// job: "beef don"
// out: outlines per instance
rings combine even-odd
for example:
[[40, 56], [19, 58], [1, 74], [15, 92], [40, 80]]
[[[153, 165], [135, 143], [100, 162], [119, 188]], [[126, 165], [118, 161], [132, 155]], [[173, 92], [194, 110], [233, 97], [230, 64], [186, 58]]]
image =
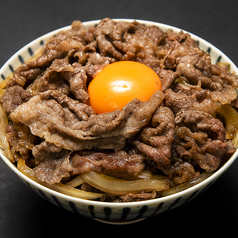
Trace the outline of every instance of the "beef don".
[[[71, 30], [60, 32], [48, 40], [42, 53], [37, 59], [23, 65], [16, 70], [2, 98], [2, 105], [9, 118], [9, 124], [6, 130], [12, 153], [16, 161], [20, 158], [28, 159], [35, 172], [35, 176], [40, 180], [49, 184], [58, 183], [64, 178], [80, 173], [92, 171], [98, 171], [111, 176], [126, 178], [135, 178], [144, 169], [150, 170], [154, 173], [165, 174], [170, 178], [172, 186], [188, 181], [196, 177], [203, 171], [215, 171], [221, 163], [223, 157], [234, 152], [234, 148], [231, 142], [226, 139], [226, 131], [222, 122], [216, 118], [215, 103], [229, 104], [237, 100], [238, 79], [223, 65], [213, 65], [209, 54], [198, 48], [197, 42], [193, 40], [189, 34], [182, 32], [177, 33], [170, 31], [164, 32], [156, 26], [145, 26], [137, 22], [117, 22], [105, 17], [97, 26], [86, 29], [80, 21], [73, 22]], [[97, 115], [89, 105], [89, 95], [87, 89], [90, 82], [101, 69], [108, 64], [121, 60], [130, 60], [142, 63], [153, 69], [160, 77], [162, 84], [162, 91], [156, 91], [148, 102], [142, 102], [136, 99], [127, 104], [122, 110]], [[141, 196], [132, 195], [137, 198]]]

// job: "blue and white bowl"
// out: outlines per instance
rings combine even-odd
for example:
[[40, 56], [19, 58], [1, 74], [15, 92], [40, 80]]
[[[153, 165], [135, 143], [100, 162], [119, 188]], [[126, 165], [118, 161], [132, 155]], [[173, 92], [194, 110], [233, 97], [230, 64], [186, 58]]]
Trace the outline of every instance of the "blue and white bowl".
[[[73, 197], [59, 193], [41, 185], [31, 179], [20, 172], [16, 167], [4, 154], [0, 149], [0, 155], [2, 159], [15, 174], [32, 190], [43, 198], [62, 208], [72, 212], [104, 222], [112, 224], [126, 224], [136, 222], [152, 216], [157, 215], [175, 208], [189, 201], [204, 191], [226, 171], [236, 159], [238, 155], [238, 149], [233, 155], [223, 166], [210, 177], [198, 184], [185, 190], [169, 196], [140, 202], [116, 203], [85, 200]], [[46, 41], [60, 30], [66, 30], [70, 29], [70, 26], [65, 27], [51, 32], [38, 38], [25, 46], [13, 55], [4, 65], [0, 71], [0, 80], [4, 80], [10, 73], [14, 72], [17, 68], [31, 57], [32, 57], [35, 51], [44, 46]], [[230, 63], [231, 72], [235, 72], [238, 76], [238, 69], [230, 59], [216, 47], [199, 37], [190, 33], [193, 39], [198, 42], [200, 48], [210, 53], [213, 63], [222, 62]], [[181, 29], [164, 24], [148, 21], [136, 20], [146, 25], [155, 25], [159, 27], [164, 31], [171, 29], [175, 32], [181, 31]], [[85, 27], [93, 26], [99, 23], [99, 20], [84, 22]], [[135, 21], [131, 19], [117, 19], [115, 20]]]

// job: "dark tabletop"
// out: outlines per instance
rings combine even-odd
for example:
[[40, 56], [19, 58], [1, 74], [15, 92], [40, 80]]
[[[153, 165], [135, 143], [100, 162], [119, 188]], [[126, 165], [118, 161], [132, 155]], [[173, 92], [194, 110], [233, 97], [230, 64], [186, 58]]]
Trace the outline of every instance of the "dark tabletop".
[[[134, 237], [144, 229], [148, 236], [169, 237], [181, 236], [186, 237], [213, 237], [225, 235], [229, 237], [237, 237], [238, 233], [238, 161], [233, 164], [224, 175], [205, 192], [193, 200], [179, 208], [135, 224], [124, 226], [109, 226], [74, 214], [59, 208], [44, 200], [29, 189], [9, 169], [0, 159], [0, 238], [22, 237], [26, 238], [75, 236], [79, 237], [89, 233], [88, 235], [103, 235], [118, 236], [131, 233]], [[125, 0], [63, 0], [43, 0], [39, 1], [25, 0], [7, 0], [0, 6], [0, 67], [4, 64], [10, 56], [30, 41], [52, 30], [68, 25], [74, 20], [87, 21], [106, 17], [117, 18], [126, 18], [150, 20], [159, 22], [179, 27], [195, 34], [209, 41], [225, 53], [234, 63], [238, 66], [238, 1], [232, 0], [219, 1], [215, 0], [198, 1], [184, 0], [180, 1], [160, 0], [145, 0], [141, 1]]]

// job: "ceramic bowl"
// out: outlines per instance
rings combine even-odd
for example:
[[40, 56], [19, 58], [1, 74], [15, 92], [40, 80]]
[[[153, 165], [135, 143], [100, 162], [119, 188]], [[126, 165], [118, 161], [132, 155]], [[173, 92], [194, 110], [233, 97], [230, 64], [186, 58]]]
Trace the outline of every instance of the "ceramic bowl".
[[[202, 182], [186, 190], [169, 196], [140, 202], [118, 203], [101, 202], [85, 200], [65, 195], [52, 190], [43, 186], [32, 180], [20, 172], [10, 161], [0, 149], [0, 155], [3, 160], [14, 173], [32, 190], [43, 198], [60, 207], [69, 211], [104, 222], [112, 224], [126, 224], [136, 222], [152, 216], [157, 215], [175, 208], [189, 201], [205, 190], [223, 174], [231, 165], [236, 159], [238, 155], [238, 149], [233, 155], [222, 167], [211, 176]], [[36, 50], [43, 46], [46, 41], [60, 30], [65, 30], [70, 29], [70, 26], [65, 27], [51, 32], [38, 38], [25, 46], [12, 56], [4, 65], [1, 69], [0, 76], [0, 80], [3, 80], [18, 67], [33, 55]], [[210, 53], [214, 64], [219, 61], [229, 63], [231, 67], [231, 71], [238, 74], [238, 69], [230, 59], [213, 45], [197, 36], [190, 33], [193, 39], [195, 39], [198, 43], [200, 48]], [[137, 20], [146, 25], [155, 25], [159, 27], [164, 31], [171, 29], [175, 32], [179, 32], [181, 29], [164, 24], [148, 21]], [[92, 21], [84, 22], [85, 27], [95, 26], [99, 21]], [[119, 20], [134, 21], [131, 19], [121, 19]]]

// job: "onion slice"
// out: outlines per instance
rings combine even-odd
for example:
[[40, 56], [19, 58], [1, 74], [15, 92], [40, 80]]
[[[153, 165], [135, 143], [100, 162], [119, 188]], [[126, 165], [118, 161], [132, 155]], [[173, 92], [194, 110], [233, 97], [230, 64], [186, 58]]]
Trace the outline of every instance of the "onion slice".
[[61, 193], [71, 196], [83, 199], [97, 199], [102, 197], [103, 195], [104, 194], [88, 192], [78, 189], [75, 188], [71, 186], [60, 183], [51, 185], [38, 180], [38, 179], [34, 177], [34, 171], [25, 164], [25, 160], [21, 159], [18, 162], [17, 166], [20, 171], [27, 176], [38, 183], [44, 186]]
[[232, 106], [228, 105], [223, 105], [220, 103], [216, 103], [216, 112], [217, 112], [224, 117], [226, 126], [225, 127], [227, 133], [226, 134], [226, 139], [234, 139], [237, 134], [238, 130], [238, 114], [237, 112]]
[[0, 144], [1, 148], [5, 154], [10, 160], [10, 161], [14, 162], [14, 158], [10, 150], [9, 144], [7, 140], [7, 138], [6, 131], [5, 131], [8, 124], [8, 119], [6, 114], [2, 106], [0, 104]]
[[169, 189], [169, 180], [165, 179], [151, 179], [129, 180], [125, 180], [112, 177], [98, 173], [94, 171], [93, 172], [83, 173], [82, 172], [81, 176], [85, 182], [96, 188], [105, 192], [120, 195], [125, 195], [129, 193], [136, 193], [144, 191], [147, 192], [154, 190], [159, 191]]
[[84, 184], [84, 181], [80, 175], [79, 175], [70, 181], [65, 184], [71, 186], [73, 187], [76, 187], [82, 184], [83, 182]]

